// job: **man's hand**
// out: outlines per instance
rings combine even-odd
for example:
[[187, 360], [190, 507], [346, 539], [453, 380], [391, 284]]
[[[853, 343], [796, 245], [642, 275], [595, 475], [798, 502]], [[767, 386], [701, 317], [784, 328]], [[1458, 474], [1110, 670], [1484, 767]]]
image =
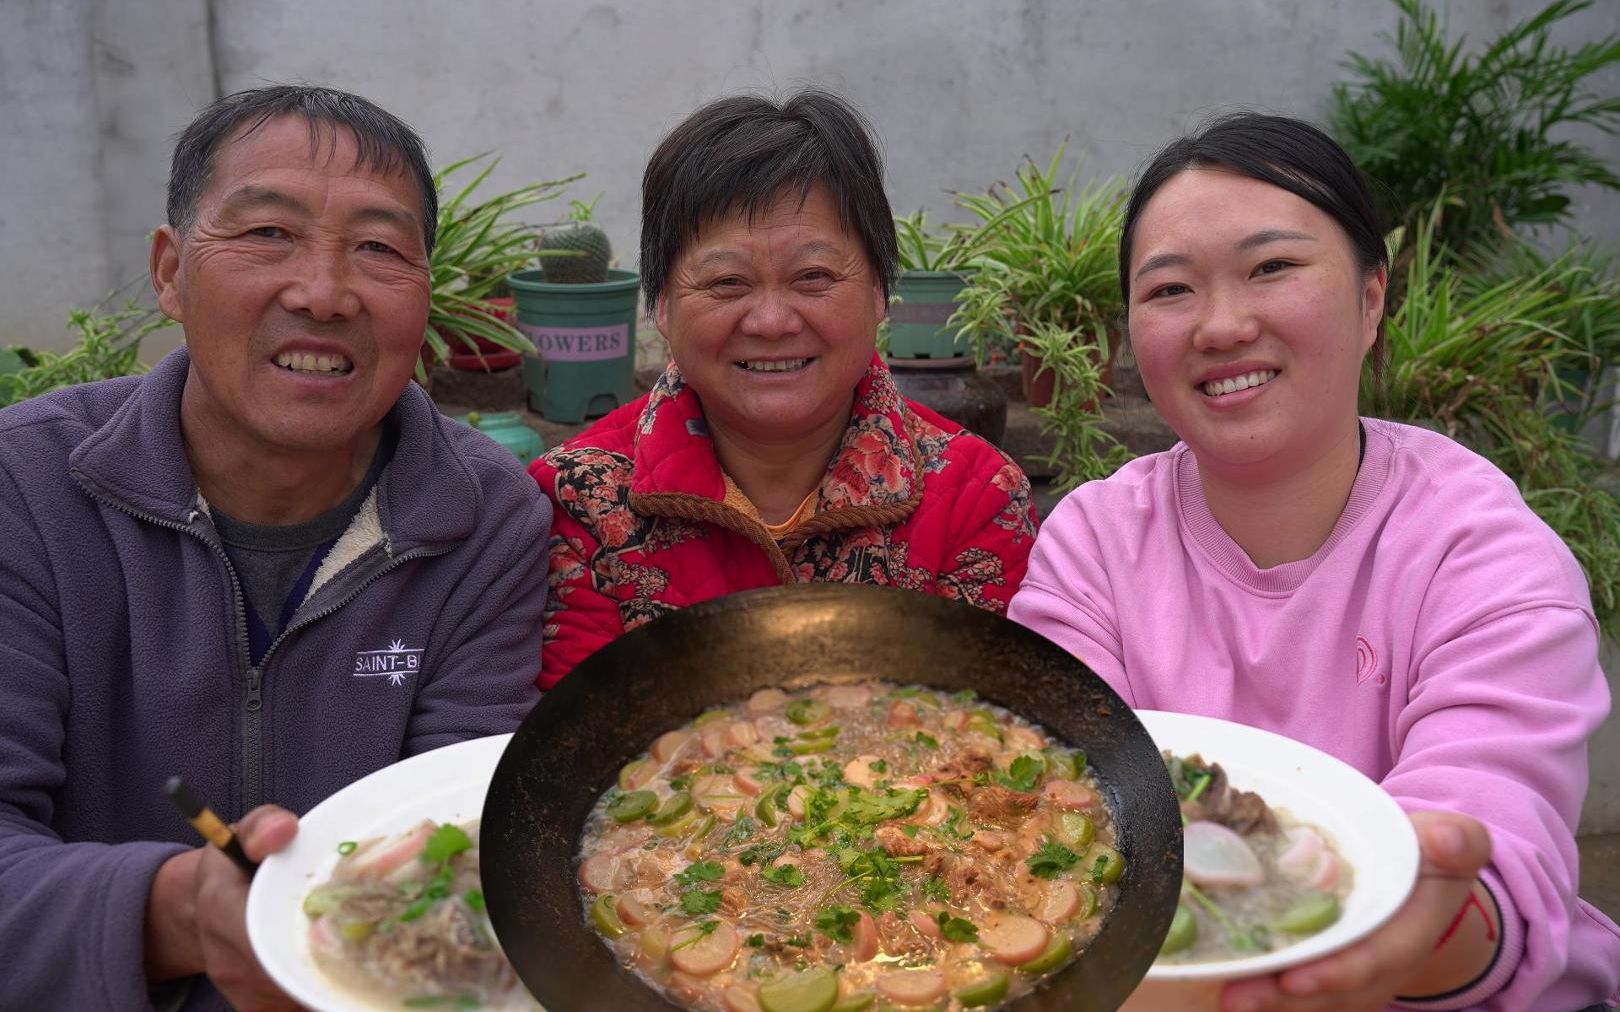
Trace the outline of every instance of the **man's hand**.
[[1378, 1012], [1397, 995], [1437, 994], [1466, 984], [1489, 966], [1501, 930], [1449, 933], [1473, 890], [1485, 891], [1476, 876], [1490, 857], [1490, 839], [1484, 827], [1473, 818], [1456, 813], [1429, 811], [1409, 814], [1419, 838], [1422, 861], [1418, 880], [1408, 901], [1386, 925], [1359, 943], [1327, 957], [1274, 975], [1236, 982], [1223, 989], [1222, 1012]]
[[[148, 979], [158, 981], [204, 972], [234, 1007], [245, 1012], [261, 1009], [292, 1009], [298, 1007], [269, 980], [255, 958], [246, 936], [245, 911], [249, 882], [245, 873], [215, 847], [204, 846], [167, 860], [158, 870], [147, 902], [146, 963]], [[295, 815], [276, 806], [260, 806], [232, 827], [247, 855], [256, 862], [288, 846], [298, 829]]]

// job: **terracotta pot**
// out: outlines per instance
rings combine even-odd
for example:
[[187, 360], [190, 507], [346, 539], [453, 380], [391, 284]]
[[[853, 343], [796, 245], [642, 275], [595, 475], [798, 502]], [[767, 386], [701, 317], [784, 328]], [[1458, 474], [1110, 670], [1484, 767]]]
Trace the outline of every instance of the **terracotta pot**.
[[[1022, 386], [1025, 398], [1031, 407], [1045, 407], [1051, 404], [1055, 380], [1055, 372], [1041, 370], [1042, 361], [1027, 344], [1020, 342], [1018, 346], [1021, 362]], [[1100, 368], [1100, 381], [1105, 386], [1111, 385], [1113, 365], [1118, 353], [1120, 342], [1119, 336], [1111, 331], [1107, 356]], [[1096, 398], [1087, 405], [1088, 410], [1095, 411], [1100, 410], [1101, 398]]]

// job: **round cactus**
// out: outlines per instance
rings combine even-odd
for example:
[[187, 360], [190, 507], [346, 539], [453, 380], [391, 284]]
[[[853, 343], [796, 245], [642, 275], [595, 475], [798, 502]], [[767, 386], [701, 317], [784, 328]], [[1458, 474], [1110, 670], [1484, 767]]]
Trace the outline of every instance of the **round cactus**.
[[595, 200], [588, 204], [576, 200], [571, 202], [568, 225], [545, 229], [540, 238], [541, 253], [551, 250], [571, 251], [573, 255], [541, 257], [541, 270], [545, 281], [564, 284], [597, 283], [606, 281], [611, 255], [611, 247], [606, 233], [591, 221]]

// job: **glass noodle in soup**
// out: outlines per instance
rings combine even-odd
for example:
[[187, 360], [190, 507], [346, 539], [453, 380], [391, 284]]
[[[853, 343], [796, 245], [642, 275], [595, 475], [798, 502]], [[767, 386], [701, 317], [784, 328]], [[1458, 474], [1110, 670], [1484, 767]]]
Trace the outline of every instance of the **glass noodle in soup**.
[[310, 921], [310, 952], [327, 976], [374, 1007], [538, 1010], [539, 1006], [521, 985], [498, 945], [485, 908], [479, 876], [478, 819], [456, 825], [425, 820], [401, 835], [339, 845], [341, 857], [329, 879], [307, 894], [302, 908]]
[[1180, 801], [1184, 826], [1185, 855], [1182, 897], [1159, 956], [1160, 963], [1198, 963], [1238, 958], [1279, 949], [1326, 929], [1339, 919], [1342, 903], [1351, 891], [1353, 872], [1323, 829], [1296, 821], [1284, 811], [1269, 807], [1258, 794], [1232, 788], [1222, 767], [1197, 755], [1182, 759], [1165, 750], [1164, 757]]
[[1115, 845], [1115, 826], [1081, 755], [1021, 718], [964, 694], [873, 682], [786, 692], [770, 688], [665, 734], [621, 772], [618, 785], [599, 799], [582, 836], [579, 871], [586, 917], [620, 961], [674, 1003], [689, 1009], [778, 1012], [824, 1012], [874, 1007], [991, 1008], [1027, 993], [1068, 963], [1096, 934], [1115, 900], [1115, 883], [1125, 869]]

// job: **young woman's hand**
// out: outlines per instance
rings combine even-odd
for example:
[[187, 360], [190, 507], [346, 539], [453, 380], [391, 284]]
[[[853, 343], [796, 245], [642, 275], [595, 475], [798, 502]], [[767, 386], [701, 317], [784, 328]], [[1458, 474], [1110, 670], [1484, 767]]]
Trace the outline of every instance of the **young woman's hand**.
[[[1422, 862], [1417, 883], [1407, 902], [1386, 925], [1354, 946], [1280, 974], [1234, 982], [1224, 989], [1221, 1006], [1224, 1012], [1379, 1012], [1394, 998], [1441, 994], [1471, 982], [1488, 968], [1501, 935], [1494, 906], [1477, 876], [1490, 857], [1489, 834], [1477, 820], [1457, 812], [1423, 811], [1409, 814], [1420, 843]], [[1459, 912], [1470, 913], [1471, 892], [1478, 902], [1478, 920], [1459, 919]]]

